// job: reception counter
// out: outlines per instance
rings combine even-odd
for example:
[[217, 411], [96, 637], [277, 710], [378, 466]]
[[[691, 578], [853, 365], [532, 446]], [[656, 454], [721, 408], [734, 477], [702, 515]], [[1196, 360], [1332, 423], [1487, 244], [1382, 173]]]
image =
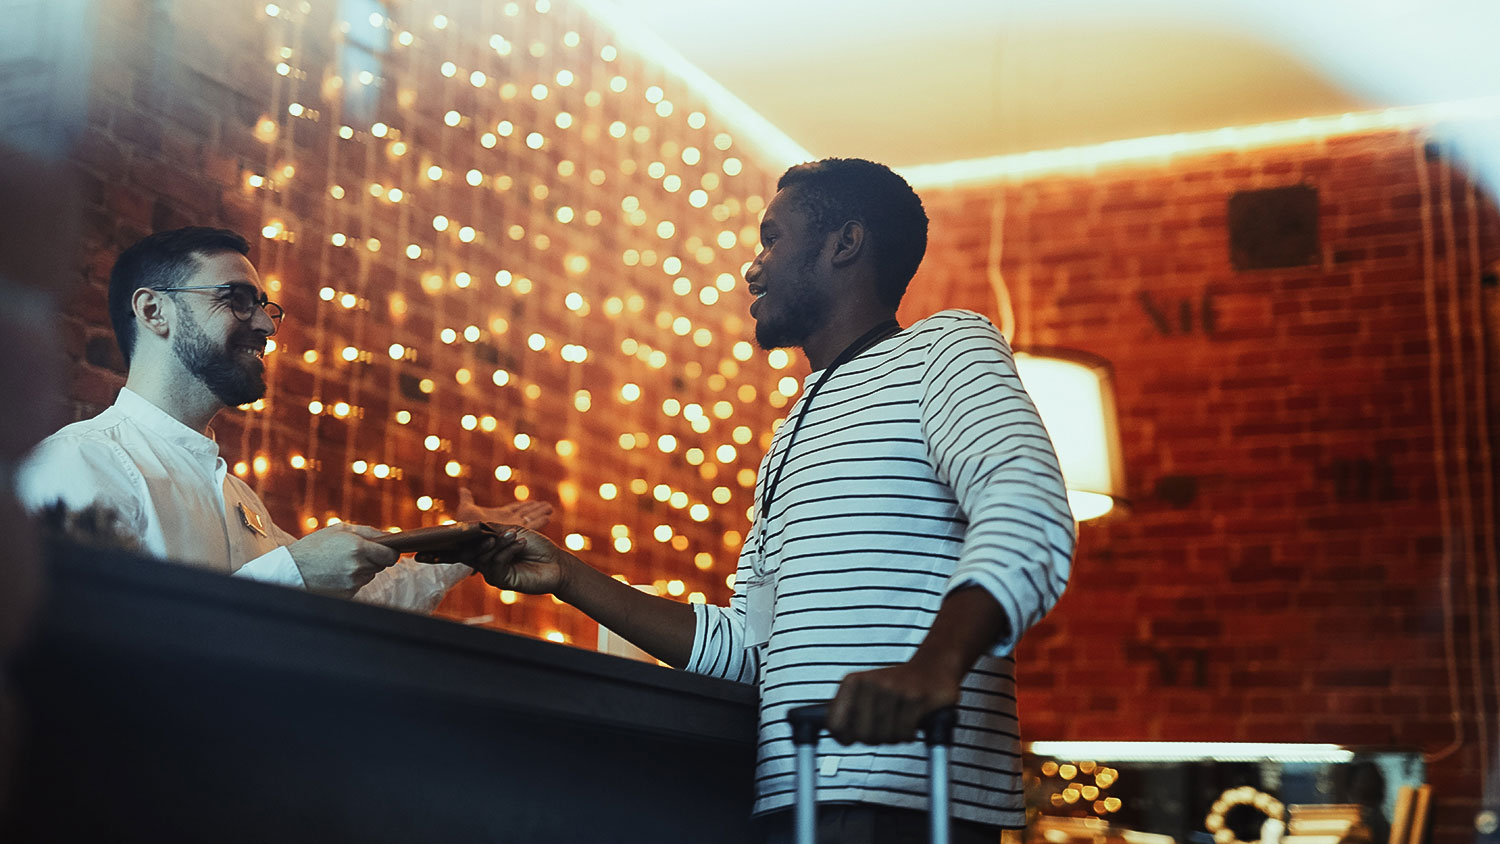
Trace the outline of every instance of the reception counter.
[[752, 688], [553, 644], [113, 553], [62, 547], [52, 552], [42, 615], [13, 675], [27, 737], [17, 764], [19, 785], [0, 824], [0, 841], [122, 840], [247, 842], [640, 841], [746, 841], [755, 736], [755, 697]]

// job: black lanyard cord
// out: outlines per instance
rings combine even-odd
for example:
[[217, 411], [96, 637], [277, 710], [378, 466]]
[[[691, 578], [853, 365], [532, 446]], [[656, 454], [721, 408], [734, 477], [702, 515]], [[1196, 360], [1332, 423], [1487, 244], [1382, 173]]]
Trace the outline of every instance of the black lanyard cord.
[[889, 319], [875, 326], [844, 349], [823, 372], [806, 394], [792, 425], [788, 440], [773, 471], [762, 502], [759, 517], [760, 534], [759, 555], [763, 561], [765, 554], [764, 542], [767, 535], [767, 524], [782, 475], [788, 462], [803, 420], [822, 386], [838, 368], [882, 340], [900, 331], [901, 327], [897, 320]]

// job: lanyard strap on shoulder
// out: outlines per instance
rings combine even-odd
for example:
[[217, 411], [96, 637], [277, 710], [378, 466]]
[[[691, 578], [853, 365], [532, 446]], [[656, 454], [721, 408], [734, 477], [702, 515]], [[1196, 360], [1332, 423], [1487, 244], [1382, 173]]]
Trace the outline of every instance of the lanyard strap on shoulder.
[[766, 486], [759, 516], [759, 555], [763, 561], [765, 553], [764, 544], [767, 533], [766, 526], [782, 475], [788, 462], [790, 453], [795, 444], [802, 422], [820, 389], [839, 367], [856, 357], [881, 340], [901, 330], [899, 322], [893, 318], [875, 326], [844, 349], [822, 373], [805, 395], [788, 435], [788, 440]]

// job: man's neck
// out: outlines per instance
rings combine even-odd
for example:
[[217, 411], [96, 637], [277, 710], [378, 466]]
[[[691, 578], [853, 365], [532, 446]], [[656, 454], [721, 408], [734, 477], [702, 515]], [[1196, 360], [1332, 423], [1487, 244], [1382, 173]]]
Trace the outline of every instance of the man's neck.
[[133, 365], [127, 378], [126, 387], [170, 416], [192, 429], [206, 434], [209, 425], [218, 412], [223, 409], [223, 404], [195, 379], [185, 373], [170, 375], [154, 371], [151, 367]]
[[895, 319], [895, 310], [877, 306], [839, 311], [821, 328], [809, 335], [801, 346], [813, 371], [818, 371], [829, 367], [844, 350], [882, 322]]

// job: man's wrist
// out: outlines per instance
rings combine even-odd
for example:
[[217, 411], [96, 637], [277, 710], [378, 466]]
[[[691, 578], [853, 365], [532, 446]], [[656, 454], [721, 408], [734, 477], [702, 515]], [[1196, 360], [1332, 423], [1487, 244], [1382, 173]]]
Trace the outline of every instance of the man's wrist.
[[559, 550], [557, 562], [558, 570], [558, 583], [553, 593], [557, 598], [571, 605], [575, 603], [576, 593], [575, 586], [577, 567], [584, 565], [581, 561], [568, 552]]
[[966, 663], [963, 655], [955, 649], [936, 647], [919, 647], [909, 663], [926, 673], [936, 675], [942, 682], [952, 685], [959, 685], [972, 667], [972, 661]]
[[960, 684], [978, 659], [998, 642], [1009, 628], [1009, 620], [993, 597], [980, 587], [967, 586], [954, 591], [946, 598], [932, 627], [910, 661], [917, 667], [935, 674], [949, 682]]

